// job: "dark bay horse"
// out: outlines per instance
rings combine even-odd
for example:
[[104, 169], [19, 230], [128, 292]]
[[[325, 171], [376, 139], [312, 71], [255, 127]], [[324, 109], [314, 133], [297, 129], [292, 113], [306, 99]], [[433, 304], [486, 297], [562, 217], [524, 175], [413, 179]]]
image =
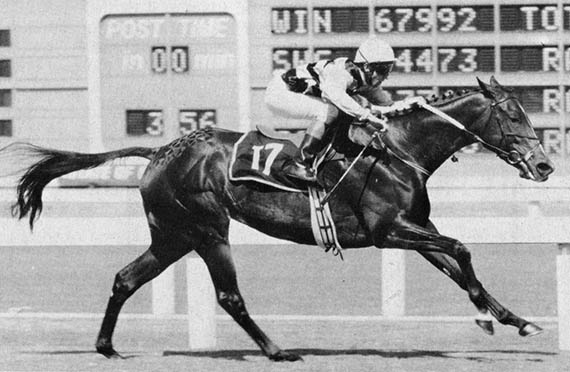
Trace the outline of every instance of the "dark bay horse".
[[[3, 152], [21, 151], [39, 157], [20, 179], [17, 190], [18, 199], [12, 210], [20, 219], [28, 215], [31, 227], [42, 209], [42, 191], [51, 180], [77, 170], [91, 168], [120, 157], [134, 156], [148, 158], [150, 162], [141, 180], [140, 189], [152, 240], [148, 250], [117, 273], [96, 344], [97, 351], [108, 357], [119, 357], [112, 344], [112, 337], [120, 310], [127, 299], [139, 288], [189, 252], [195, 250], [207, 264], [215, 287], [218, 302], [252, 338], [271, 360], [298, 360], [300, 356], [281, 349], [269, 339], [250, 317], [238, 288], [228, 238], [230, 217], [272, 236], [303, 244], [316, 245], [311, 229], [308, 196], [303, 193], [293, 193], [228, 181], [228, 168], [233, 146], [243, 133], [209, 128], [196, 131], [159, 148], [135, 147], [95, 154], [61, 151], [24, 144], [6, 147]], [[337, 226], [339, 242], [343, 248], [375, 247], [415, 250], [467, 291], [470, 299], [481, 313], [490, 312], [500, 323], [517, 327], [523, 336], [540, 333], [539, 327], [513, 314], [490, 295], [478, 280], [471, 264], [471, 253], [460, 241], [440, 234], [429, 219], [430, 211], [426, 182], [431, 174], [460, 148], [477, 141], [481, 142], [509, 164], [519, 169], [521, 177], [543, 182], [555, 168], [545, 154], [526, 114], [518, 100], [492, 78], [490, 84], [479, 82], [480, 90], [429, 100], [430, 105], [461, 122], [466, 128], [460, 129], [434, 113], [418, 108], [389, 120], [388, 130], [380, 135], [387, 151], [374, 139], [378, 132], [372, 125], [352, 126], [349, 132], [354, 141], [373, 144], [356, 163], [330, 200], [330, 206]], [[355, 157], [354, 144], [341, 137], [336, 138], [333, 146], [344, 158], [323, 162], [319, 173], [322, 182], [330, 187], [336, 183]], [[490, 322], [483, 326], [490, 333]]]

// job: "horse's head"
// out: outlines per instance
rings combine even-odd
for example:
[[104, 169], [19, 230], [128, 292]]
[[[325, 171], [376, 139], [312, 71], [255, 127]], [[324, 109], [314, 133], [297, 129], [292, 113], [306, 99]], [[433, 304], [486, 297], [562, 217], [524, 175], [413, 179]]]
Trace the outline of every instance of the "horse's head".
[[546, 181], [548, 177], [554, 170], [554, 166], [545, 153], [536, 135], [529, 118], [518, 99], [498, 83], [495, 78], [491, 76], [490, 85], [478, 80], [479, 85], [484, 96], [491, 100], [490, 109], [491, 113], [486, 125], [476, 130], [476, 134], [484, 140], [483, 144], [495, 153], [509, 164], [519, 169], [521, 177], [539, 182]]

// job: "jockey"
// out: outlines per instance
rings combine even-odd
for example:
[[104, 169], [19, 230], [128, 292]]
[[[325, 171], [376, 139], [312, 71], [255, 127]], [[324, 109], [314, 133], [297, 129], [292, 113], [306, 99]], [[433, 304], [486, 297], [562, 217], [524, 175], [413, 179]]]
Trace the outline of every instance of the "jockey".
[[370, 38], [362, 43], [356, 53], [354, 60], [339, 58], [332, 60], [325, 60], [296, 67], [287, 71], [283, 75], [276, 74], [268, 85], [265, 97], [265, 103], [274, 114], [289, 118], [306, 119], [311, 122], [300, 145], [299, 150], [294, 159], [284, 164], [283, 170], [288, 176], [312, 183], [317, 181], [316, 170], [312, 167], [316, 156], [326, 145], [322, 139], [326, 129], [339, 116], [339, 110], [362, 121], [369, 121], [382, 127], [384, 120], [375, 116], [388, 112], [390, 108], [375, 106], [375, 112], [360, 105], [352, 96], [360, 94], [374, 103], [386, 106], [392, 103], [380, 86], [383, 81], [387, 79], [393, 67], [395, 59], [393, 50], [388, 43], [376, 38]]

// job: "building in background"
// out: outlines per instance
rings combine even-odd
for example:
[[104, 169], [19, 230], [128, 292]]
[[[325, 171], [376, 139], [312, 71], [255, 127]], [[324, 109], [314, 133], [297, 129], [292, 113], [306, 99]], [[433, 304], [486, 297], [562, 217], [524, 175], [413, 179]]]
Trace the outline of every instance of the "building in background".
[[[351, 0], [278, 0], [222, 1], [32, 0], [0, 1], [0, 146], [17, 140], [72, 150], [101, 150], [133, 145], [161, 145], [184, 133], [209, 124], [243, 132], [273, 118], [263, 105], [264, 88], [274, 71], [287, 69], [308, 61], [352, 55], [360, 42], [371, 34], [384, 38], [394, 46], [397, 59], [395, 71], [385, 85], [396, 100], [411, 95], [441, 94], [448, 90], [476, 87], [476, 76], [487, 82], [492, 74], [503, 84], [512, 87], [529, 113], [548, 152], [561, 154], [570, 152], [567, 132], [570, 127], [570, 0], [513, 1], [481, 0], [471, 2], [443, 0]], [[282, 122], [280, 126], [287, 127], [296, 123]], [[476, 146], [466, 151], [478, 151]]]

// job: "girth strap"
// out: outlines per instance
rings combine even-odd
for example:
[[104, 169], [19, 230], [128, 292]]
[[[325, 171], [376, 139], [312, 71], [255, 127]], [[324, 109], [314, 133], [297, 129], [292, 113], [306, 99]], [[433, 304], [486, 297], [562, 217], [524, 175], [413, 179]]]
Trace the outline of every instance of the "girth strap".
[[316, 242], [322, 248], [327, 252], [332, 249], [334, 256], [339, 255], [342, 260], [342, 248], [339, 243], [337, 237], [336, 228], [327, 202], [323, 206], [321, 203], [325, 195], [325, 191], [322, 189], [310, 186], [308, 188], [310, 201], [311, 219], [311, 225]]

